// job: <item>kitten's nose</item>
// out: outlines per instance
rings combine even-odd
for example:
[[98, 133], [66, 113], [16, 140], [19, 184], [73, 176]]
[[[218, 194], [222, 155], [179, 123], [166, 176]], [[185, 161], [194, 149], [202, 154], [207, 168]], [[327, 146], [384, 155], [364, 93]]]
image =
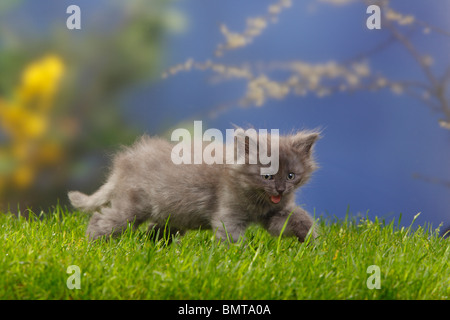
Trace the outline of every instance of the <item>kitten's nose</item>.
[[276, 190], [279, 194], [280, 195], [282, 195], [285, 190], [285, 187], [277, 187]]

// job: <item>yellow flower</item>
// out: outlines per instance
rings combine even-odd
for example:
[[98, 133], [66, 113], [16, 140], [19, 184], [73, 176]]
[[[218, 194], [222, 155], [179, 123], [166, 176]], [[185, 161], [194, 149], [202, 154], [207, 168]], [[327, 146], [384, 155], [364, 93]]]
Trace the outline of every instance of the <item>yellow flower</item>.
[[3, 103], [1, 104], [0, 113], [1, 117], [0, 119], [2, 127], [8, 134], [15, 137], [20, 130], [19, 128], [20, 124], [24, 111], [22, 108], [14, 106], [10, 104]]
[[56, 55], [50, 55], [38, 61], [33, 63], [26, 68], [22, 76], [22, 84], [17, 93], [20, 102], [24, 103], [28, 103], [38, 98], [37, 108], [43, 110], [48, 109], [50, 105], [50, 100], [54, 95], [61, 77], [64, 70], [64, 66], [61, 60]]
[[64, 65], [60, 58], [54, 55], [49, 55], [28, 65], [23, 72], [21, 84], [16, 90], [11, 101], [0, 100], [0, 128], [8, 135], [9, 144], [0, 150], [4, 154], [11, 159], [11, 167], [4, 163], [3, 169], [0, 173], [0, 192], [9, 189], [25, 189], [31, 185], [40, 167], [53, 163], [59, 159], [62, 154], [61, 147], [58, 143], [49, 141], [49, 130], [51, 121], [50, 108], [54, 105], [53, 100], [64, 70]]
[[43, 135], [47, 129], [48, 125], [48, 117], [44, 114], [33, 111], [28, 110], [22, 106], [16, 105], [11, 105], [1, 113], [2, 117], [2, 126], [9, 135], [15, 138], [21, 139], [39, 137]]
[[36, 137], [40, 137], [44, 135], [48, 127], [48, 119], [45, 115], [33, 113], [29, 113], [25, 119], [24, 117], [23, 128], [23, 134], [27, 137], [31, 138]]

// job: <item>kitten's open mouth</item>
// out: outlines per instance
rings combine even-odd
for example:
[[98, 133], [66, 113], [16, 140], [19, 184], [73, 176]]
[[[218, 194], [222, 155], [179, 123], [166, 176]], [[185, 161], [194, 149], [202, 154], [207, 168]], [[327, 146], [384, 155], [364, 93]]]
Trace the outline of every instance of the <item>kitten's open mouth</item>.
[[281, 200], [281, 195], [273, 196], [274, 195], [270, 196], [271, 203], [272, 202], [276, 204], [280, 202]]

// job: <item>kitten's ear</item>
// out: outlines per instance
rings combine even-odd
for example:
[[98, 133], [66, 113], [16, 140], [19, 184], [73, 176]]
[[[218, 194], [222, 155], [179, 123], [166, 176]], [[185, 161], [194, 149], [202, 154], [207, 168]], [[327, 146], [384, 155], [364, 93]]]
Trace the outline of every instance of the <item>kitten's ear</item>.
[[300, 132], [299, 132], [295, 135], [291, 137], [293, 147], [304, 153], [309, 156], [311, 153], [312, 148], [315, 143], [320, 137], [320, 133], [315, 131], [302, 131]]

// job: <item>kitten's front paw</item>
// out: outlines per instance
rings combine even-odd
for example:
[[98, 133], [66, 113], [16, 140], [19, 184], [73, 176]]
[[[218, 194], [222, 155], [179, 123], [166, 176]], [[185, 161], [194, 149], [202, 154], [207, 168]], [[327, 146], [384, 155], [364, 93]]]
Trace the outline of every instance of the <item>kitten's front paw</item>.
[[[298, 234], [296, 234], [297, 237], [300, 242], [308, 242], [314, 240], [319, 237], [318, 227], [316, 223], [313, 223], [308, 229], [306, 228], [302, 228], [302, 232], [301, 232]], [[305, 232], [305, 229], [307, 229], [307, 232]]]

